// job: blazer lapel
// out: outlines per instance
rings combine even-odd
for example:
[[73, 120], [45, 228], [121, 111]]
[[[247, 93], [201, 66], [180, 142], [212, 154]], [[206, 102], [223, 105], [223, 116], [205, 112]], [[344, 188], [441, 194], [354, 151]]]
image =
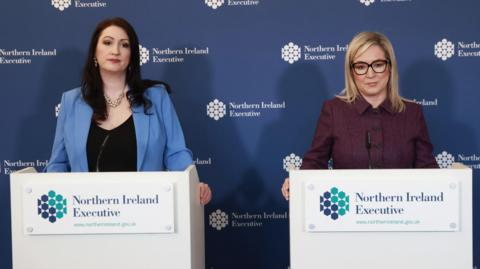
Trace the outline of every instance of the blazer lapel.
[[145, 156], [147, 147], [149, 131], [149, 115], [145, 115], [143, 106], [136, 106], [132, 108], [135, 129], [137, 146], [137, 171], [141, 171], [142, 166]]
[[76, 123], [74, 124], [75, 128], [74, 127], [76, 145], [79, 158], [79, 171], [89, 172], [88, 165], [86, 149], [87, 139], [89, 131], [93, 113], [93, 111], [90, 106], [83, 101], [83, 99], [79, 99], [75, 117]]

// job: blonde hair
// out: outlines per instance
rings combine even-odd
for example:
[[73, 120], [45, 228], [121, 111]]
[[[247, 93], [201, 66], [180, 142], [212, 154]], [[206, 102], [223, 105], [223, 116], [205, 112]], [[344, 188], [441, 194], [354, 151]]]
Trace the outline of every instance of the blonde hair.
[[389, 80], [387, 86], [387, 97], [391, 103], [394, 111], [397, 112], [401, 112], [405, 110], [404, 99], [399, 95], [398, 74], [397, 62], [396, 60], [392, 44], [385, 35], [377, 32], [361, 32], [355, 36], [351, 41], [346, 52], [344, 68], [345, 78], [345, 89], [336, 97], [338, 97], [348, 103], [352, 103], [359, 97], [360, 93], [355, 83], [351, 67], [355, 56], [364, 52], [373, 45], [379, 46], [384, 52], [386, 57], [389, 61], [390, 65], [389, 69], [390, 73]]

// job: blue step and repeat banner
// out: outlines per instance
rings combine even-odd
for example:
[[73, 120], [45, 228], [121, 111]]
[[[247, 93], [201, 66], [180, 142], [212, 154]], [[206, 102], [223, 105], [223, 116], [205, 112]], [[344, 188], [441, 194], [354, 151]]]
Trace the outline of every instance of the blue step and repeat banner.
[[192, 149], [201, 178], [214, 189], [214, 199], [206, 208], [206, 268], [287, 268], [289, 263], [288, 206], [281, 195], [280, 187], [290, 165], [300, 166], [303, 154], [310, 145], [322, 102], [340, 92], [344, 86], [343, 65], [346, 46], [353, 36], [360, 31], [373, 30], [385, 33], [394, 45], [399, 63], [400, 83], [402, 95], [423, 105], [436, 156], [440, 166], [445, 168], [453, 161], [459, 161], [474, 168], [474, 266], [480, 266], [480, 191], [479, 187], [480, 149], [480, 87], [480, 2], [476, 0], [438, 1], [434, 0], [166, 0], [28, 0], [2, 2], [0, 21], [0, 113], [2, 130], [0, 134], [0, 205], [0, 268], [11, 268], [11, 255], [9, 173], [27, 166], [44, 167], [50, 154], [61, 93], [78, 86], [91, 33], [98, 22], [106, 17], [123, 16], [136, 28], [141, 43], [142, 71], [145, 78], [164, 80], [173, 87], [172, 98], [183, 126], [188, 146]]

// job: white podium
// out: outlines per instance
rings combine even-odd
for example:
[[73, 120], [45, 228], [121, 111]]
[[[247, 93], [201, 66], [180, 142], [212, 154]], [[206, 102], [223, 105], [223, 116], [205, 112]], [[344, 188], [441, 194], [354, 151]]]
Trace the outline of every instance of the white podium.
[[462, 169], [415, 169], [373, 170], [298, 170], [290, 172], [290, 241], [291, 269], [331, 268], [340, 269], [360, 268], [377, 269], [471, 269], [473, 264], [472, 241], [472, 170], [468, 168]]
[[204, 269], [204, 217], [203, 206], [199, 203], [198, 177], [194, 166], [190, 166], [185, 172], [137, 172], [101, 173], [33, 173], [24, 172], [11, 174], [12, 249], [14, 269], [42, 269], [129, 268], [147, 269], [151, 268], [186, 269]]

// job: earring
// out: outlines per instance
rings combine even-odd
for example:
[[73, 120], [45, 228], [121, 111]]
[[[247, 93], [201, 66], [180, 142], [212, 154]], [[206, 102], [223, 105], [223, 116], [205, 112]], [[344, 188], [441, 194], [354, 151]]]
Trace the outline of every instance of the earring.
[[98, 63], [96, 57], [93, 58], [93, 59], [95, 67], [98, 67]]

